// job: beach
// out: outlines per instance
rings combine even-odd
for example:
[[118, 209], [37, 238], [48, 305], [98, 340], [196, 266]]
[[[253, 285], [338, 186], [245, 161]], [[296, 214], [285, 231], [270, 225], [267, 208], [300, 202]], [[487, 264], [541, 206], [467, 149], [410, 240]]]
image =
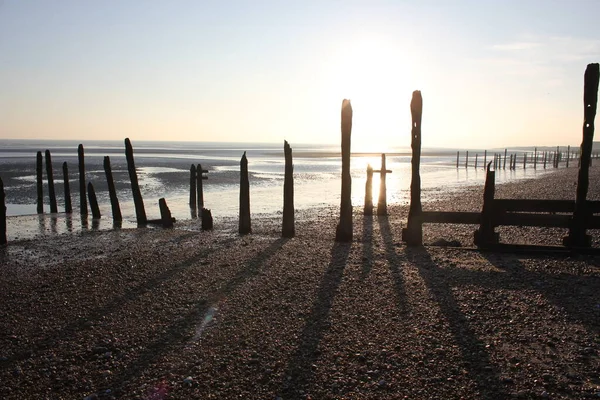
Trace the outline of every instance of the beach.
[[[333, 242], [340, 209], [333, 207], [304, 208], [296, 213], [296, 238], [281, 239], [281, 216], [275, 213], [253, 216], [253, 234], [239, 237], [236, 217], [220, 218], [213, 232], [201, 232], [199, 220], [179, 220], [174, 229], [136, 228], [80, 231], [12, 241], [0, 253], [0, 397], [8, 399], [40, 398], [123, 399], [338, 399], [342, 398], [413, 399], [599, 398], [600, 394], [600, 258], [590, 255], [531, 253], [520, 254], [479, 252], [472, 247], [474, 225], [425, 225], [423, 247], [407, 248], [401, 240], [401, 228], [406, 226], [408, 204], [401, 202], [388, 205], [389, 216], [363, 217], [361, 207], [354, 207], [354, 240], [349, 244]], [[576, 167], [545, 174], [540, 178], [508, 182], [496, 186], [496, 198], [532, 198], [575, 199]], [[481, 211], [483, 184], [451, 190], [431, 190], [424, 210]], [[565, 229], [504, 227], [497, 229], [502, 243], [560, 245]], [[589, 199], [600, 200], [600, 168], [591, 169]], [[458, 241], [453, 247], [429, 246], [441, 239]], [[591, 232], [595, 248], [600, 242], [599, 232]]]

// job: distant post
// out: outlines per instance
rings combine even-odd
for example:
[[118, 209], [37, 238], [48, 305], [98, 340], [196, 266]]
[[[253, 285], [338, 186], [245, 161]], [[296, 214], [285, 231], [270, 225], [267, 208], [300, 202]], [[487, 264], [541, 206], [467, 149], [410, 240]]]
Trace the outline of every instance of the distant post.
[[92, 183], [90, 182], [89, 182], [87, 187], [90, 205], [90, 208], [92, 212], [93, 219], [100, 219], [101, 215], [96, 196], [94, 188]]
[[249, 179], [248, 174], [248, 162], [245, 151], [240, 162], [240, 186], [239, 209], [239, 234], [244, 235], [252, 232], [251, 226], [250, 209]]
[[189, 205], [192, 210], [196, 210], [197, 206], [196, 199], [196, 168], [194, 164], [192, 164], [190, 168], [190, 188]]
[[[504, 157], [503, 168], [505, 171], [506, 163], [507, 153], [507, 149], [505, 147]], [[510, 166], [509, 167], [510, 169]]]
[[546, 169], [547, 157], [547, 151], [544, 151], [543, 156], [543, 168]]
[[109, 156], [105, 156], [104, 159], [103, 164], [107, 181], [110, 199], [111, 201], [111, 207], [113, 218], [113, 222], [118, 224], [122, 221], [122, 217], [119, 203], [114, 183], [110, 161]]
[[411, 146], [412, 150], [411, 167], [412, 171], [411, 184], [411, 199], [408, 217], [407, 227], [402, 229], [402, 238], [408, 245], [417, 246], [422, 245], [422, 223], [420, 219], [422, 212], [422, 208], [420, 195], [421, 189], [420, 172], [419, 174], [421, 147], [421, 128], [423, 101], [420, 91], [414, 91], [412, 96], [411, 105], [412, 126], [411, 131]]
[[456, 166], [457, 170], [459, 167], [459, 151], [457, 151]]
[[129, 176], [130, 178], [133, 196], [136, 213], [137, 223], [140, 225], [147, 224], [147, 219], [143, 200], [139, 186], [138, 181], [134, 160], [133, 150], [129, 138], [126, 138], [125, 141], [126, 152], [126, 156], [128, 167]]
[[284, 141], [284, 153], [285, 161], [283, 197], [284, 200], [283, 209], [282, 236], [290, 238], [295, 236], [294, 205], [293, 167], [292, 150], [287, 141]]
[[7, 245], [7, 234], [6, 213], [6, 202], [5, 198], [4, 185], [2, 180], [0, 177], [0, 245]]
[[570, 146], [571, 145], [568, 145], [566, 161], [566, 168], [570, 167], [569, 166], [569, 162], [571, 157]]
[[523, 159], [523, 168], [525, 171], [526, 167], [527, 157], [527, 152], [524, 152]]
[[487, 161], [487, 150], [484, 150], [484, 168], [485, 168]]
[[373, 214], [373, 206], [372, 191], [373, 169], [370, 164], [367, 167], [367, 175], [365, 187], [365, 191], [364, 210], [363, 214], [368, 216]]
[[36, 179], [37, 195], [37, 213], [41, 215], [44, 211], [43, 204], [43, 157], [41, 151], [38, 150], [36, 160], [36, 173], [37, 181]]
[[340, 219], [339, 223], [336, 230], [336, 236], [335, 240], [339, 242], [348, 242], [352, 241], [353, 235], [352, 209], [351, 196], [351, 177], [350, 172], [351, 150], [351, 141], [352, 119], [353, 113], [350, 100], [344, 99], [342, 104], [341, 117], [341, 146], [342, 162]]
[[468, 168], [468, 163], [469, 153], [467, 149], [466, 153], [465, 162], [465, 168]]
[[57, 213], [58, 211], [56, 197], [54, 184], [52, 164], [51, 159], [51, 155], [49, 150], [46, 150], [45, 153], [46, 168], [48, 184], [48, 187], [50, 203], [51, 213]]
[[537, 151], [537, 147], [535, 147], [534, 150], [534, 169], [536, 169], [537, 165], [537, 160], [538, 156]]
[[381, 162], [381, 169], [377, 171], [373, 171], [380, 173], [380, 189], [377, 210], [377, 215], [387, 215], [387, 196], [386, 181], [386, 177], [387, 173], [391, 173], [393, 171], [386, 169], [386, 157], [384, 153], [381, 156], [382, 161]]
[[82, 144], [79, 144], [78, 149], [78, 160], [79, 178], [80, 200], [80, 215], [87, 215], [88, 213], [87, 207], [86, 186], [85, 175], [84, 152], [84, 148]]
[[65, 161], [62, 166], [63, 172], [64, 190], [65, 202], [65, 213], [69, 213], [68, 214], [72, 213], [72, 207], [70, 190], [70, 186], [68, 172], [68, 166], [66, 161]]
[[478, 153], [476, 153], [475, 163], [474, 165], [474, 169], [477, 169], [478, 159]]
[[586, 234], [586, 224], [590, 215], [590, 211], [587, 206], [587, 195], [589, 184], [589, 171], [590, 161], [593, 143], [594, 129], [594, 122], [597, 109], [598, 95], [598, 91], [600, 76], [600, 67], [598, 63], [587, 65], [584, 78], [584, 110], [583, 137], [581, 146], [580, 167], [578, 173], [578, 181], [576, 194], [575, 209], [569, 230], [569, 234], [564, 240], [564, 245], [571, 246], [588, 247], [592, 244], [590, 236]]

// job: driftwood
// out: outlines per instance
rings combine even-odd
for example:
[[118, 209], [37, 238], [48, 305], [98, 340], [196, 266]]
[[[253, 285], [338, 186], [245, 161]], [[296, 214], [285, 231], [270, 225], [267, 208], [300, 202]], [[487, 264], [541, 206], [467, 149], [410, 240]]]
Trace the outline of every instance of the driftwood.
[[240, 162], [240, 186], [239, 209], [239, 234], [248, 234], [252, 232], [251, 226], [250, 209], [249, 177], [248, 176], [248, 162], [245, 151]]
[[93, 219], [100, 219], [101, 215], [96, 196], [93, 184], [89, 181], [87, 188], [89, 199], [90, 208], [92, 212]]
[[36, 176], [37, 198], [37, 213], [41, 215], [44, 211], [43, 200], [43, 157], [41, 151], [38, 150], [36, 160]]
[[111, 203], [111, 207], [113, 218], [113, 222], [118, 223], [122, 222], [122, 216], [114, 182], [111, 166], [110, 160], [109, 156], [105, 156], [104, 159], [103, 164], [108, 185], [109, 195]]
[[195, 210], [197, 209], [196, 192], [196, 168], [194, 164], [192, 164], [190, 168], [190, 186], [189, 205], [191, 209]]
[[57, 213], [58, 211], [56, 197], [53, 175], [52, 163], [50, 151], [46, 149], [45, 154], [46, 168], [48, 184], [48, 190], [49, 194], [50, 206], [51, 213]]
[[[381, 169], [374, 171], [380, 173], [380, 189], [378, 201], [377, 211], [377, 215], [387, 215], [387, 198], [386, 177], [387, 173], [391, 173], [391, 170], [387, 170], [386, 163], [386, 158], [385, 154], [381, 154]], [[467, 156], [468, 158], [468, 151]]]
[[372, 186], [373, 175], [374, 171], [370, 164], [367, 167], [367, 175], [365, 187], [365, 192], [364, 209], [363, 214], [368, 216], [373, 214], [373, 209]]
[[62, 166], [63, 172], [64, 192], [65, 202], [65, 213], [69, 213], [68, 214], [72, 213], [72, 206], [71, 199], [70, 186], [68, 172], [68, 166], [66, 161], [64, 161]]
[[159, 206], [161, 217], [162, 226], [165, 228], [172, 228], [173, 226], [173, 219], [171, 215], [170, 209], [168, 207], [165, 199], [160, 197], [159, 202]]
[[7, 234], [6, 213], [6, 202], [5, 198], [4, 185], [2, 180], [0, 177], [0, 245], [4, 245], [7, 244]]
[[[422, 213], [421, 196], [421, 183], [419, 170], [420, 168], [421, 142], [421, 132], [422, 110], [423, 105], [421, 91], [414, 91], [412, 96], [411, 105], [412, 126], [411, 131], [411, 144], [412, 152], [411, 165], [412, 169], [411, 186], [411, 200], [408, 217], [407, 227], [402, 229], [402, 238], [409, 246], [422, 245], [422, 224], [420, 218]], [[484, 159], [488, 154], [484, 153]]]
[[135, 164], [134, 160], [133, 149], [129, 138], [126, 138], [125, 141], [126, 153], [126, 157], [128, 166], [128, 170], [131, 183], [132, 191], [134, 202], [136, 214], [137, 223], [140, 225], [147, 224], [147, 219], [143, 200], [139, 186]]
[[336, 236], [335, 240], [339, 242], [352, 242], [353, 234], [351, 191], [350, 158], [351, 158], [351, 141], [352, 119], [353, 114], [350, 100], [344, 99], [342, 104], [341, 117], [341, 138], [342, 170], [341, 200], [340, 209], [340, 220], [336, 230]]
[[586, 201], [589, 185], [589, 168], [590, 166], [594, 132], [594, 120], [596, 115], [598, 98], [598, 91], [600, 76], [600, 68], [598, 63], [587, 65], [584, 78], [584, 111], [583, 134], [580, 155], [580, 167], [578, 173], [578, 181], [576, 194], [575, 209], [573, 216], [572, 223], [569, 229], [569, 234], [564, 240], [564, 245], [571, 246], [586, 247], [591, 246], [591, 240], [590, 236], [586, 234], [586, 219], [589, 218], [589, 212], [586, 207]]
[[80, 215], [87, 215], [88, 213], [87, 205], [86, 188], [85, 170], [84, 157], [84, 148], [82, 144], [79, 144], [78, 149], [78, 161], [79, 179], [80, 201]]
[[211, 212], [211, 210], [204, 208], [201, 211], [201, 224], [202, 230], [212, 230], [213, 228], [213, 218]]
[[295, 237], [294, 204], [294, 194], [293, 171], [293, 166], [292, 149], [287, 141], [284, 141], [285, 170], [283, 194], [283, 210], [282, 233], [282, 237]]

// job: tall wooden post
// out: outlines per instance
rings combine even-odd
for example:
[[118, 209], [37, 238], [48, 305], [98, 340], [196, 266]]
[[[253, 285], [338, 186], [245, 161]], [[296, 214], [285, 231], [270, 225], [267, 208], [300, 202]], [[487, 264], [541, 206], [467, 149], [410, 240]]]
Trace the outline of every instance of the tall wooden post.
[[5, 198], [4, 185], [2, 180], [0, 177], [0, 245], [4, 245], [7, 244], [7, 234], [6, 213], [6, 202]]
[[570, 146], [569, 144], [568, 146], [566, 160], [566, 168], [570, 167], [569, 166], [569, 162], [571, 157]]
[[370, 164], [367, 167], [367, 175], [365, 187], [365, 191], [364, 210], [363, 214], [368, 216], [373, 214], [373, 208], [372, 187], [373, 173], [373, 169]]
[[93, 185], [91, 182], [89, 182], [87, 188], [89, 198], [90, 208], [92, 212], [93, 219], [100, 219], [101, 215], [97, 200], [97, 199]]
[[294, 196], [293, 173], [293, 166], [292, 149], [287, 141], [284, 141], [284, 149], [285, 165], [284, 176], [283, 201], [284, 199], [283, 210], [282, 235], [284, 237], [295, 237], [294, 204]]
[[78, 149], [78, 160], [79, 180], [80, 202], [80, 215], [87, 215], [88, 213], [87, 205], [86, 186], [85, 174], [84, 153], [84, 148], [82, 144], [79, 144]]
[[209, 178], [205, 178], [203, 174], [208, 172], [208, 170], [203, 170], [201, 164], [198, 164], [196, 168], [196, 186], [197, 196], [196, 194], [197, 202], [197, 206], [199, 211], [203, 209], [205, 205], [204, 203], [203, 190], [203, 180]]
[[43, 202], [43, 157], [41, 151], [38, 150], [36, 160], [36, 171], [37, 203], [37, 213], [41, 215], [44, 211]]
[[590, 211], [587, 205], [587, 195], [589, 184], [589, 171], [590, 161], [593, 143], [594, 129], [594, 125], [597, 108], [598, 96], [598, 91], [600, 76], [600, 68], [598, 63], [587, 65], [584, 78], [584, 110], [583, 137], [581, 146], [580, 167], [578, 173], [578, 181], [576, 194], [575, 209], [569, 230], [569, 234], [564, 240], [564, 244], [570, 246], [587, 247], [591, 245], [591, 238], [586, 233], [586, 223], [589, 219], [590, 215]]
[[342, 164], [342, 174], [340, 216], [340, 221], [337, 227], [335, 240], [339, 242], [348, 242], [352, 241], [353, 235], [352, 209], [351, 196], [351, 177], [350, 172], [351, 150], [352, 110], [350, 100], [344, 99], [342, 104], [341, 117], [341, 142]]
[[138, 181], [135, 165], [133, 151], [131, 143], [128, 137], [125, 140], [126, 153], [126, 157], [128, 166], [128, 170], [131, 183], [132, 191], [136, 213], [136, 217], [138, 225], [143, 225], [147, 223], [147, 219], [144, 205], [143, 200], [139, 186]]
[[190, 168], [190, 186], [189, 205], [191, 209], [195, 210], [197, 209], [196, 190], [196, 168], [194, 164], [192, 164]]
[[[506, 165], [507, 153], [507, 149], [505, 147], [504, 157], [503, 168], [505, 171]], [[509, 168], [510, 170], [510, 165]]]
[[113, 222], [118, 223], [122, 222], [122, 216], [118, 199], [114, 183], [110, 161], [109, 156], [105, 156], [104, 159], [103, 164], [107, 181], [110, 199], [111, 203], [111, 207], [113, 218]]
[[45, 153], [46, 169], [47, 174], [48, 186], [50, 205], [51, 213], [57, 213], [58, 211], [56, 197], [54, 184], [52, 164], [50, 151], [46, 149]]
[[72, 206], [71, 199], [70, 186], [68, 172], [68, 166], [66, 161], [65, 161], [62, 166], [63, 172], [64, 192], [65, 202], [65, 213], [69, 213], [68, 214], [72, 213]]
[[421, 143], [421, 128], [423, 101], [420, 91], [414, 91], [412, 96], [411, 105], [412, 126], [411, 131], [411, 146], [412, 150], [411, 167], [412, 171], [411, 182], [411, 199], [408, 217], [407, 227], [402, 229], [402, 239], [407, 245], [418, 246], [422, 245], [422, 222], [420, 217], [422, 213], [421, 195], [421, 185], [419, 169], [420, 167]]
[[239, 209], [239, 234], [244, 235], [252, 232], [251, 226], [250, 209], [249, 177], [248, 176], [248, 162], [245, 151], [240, 162], [240, 168], [241, 172], [240, 177], [240, 186]]

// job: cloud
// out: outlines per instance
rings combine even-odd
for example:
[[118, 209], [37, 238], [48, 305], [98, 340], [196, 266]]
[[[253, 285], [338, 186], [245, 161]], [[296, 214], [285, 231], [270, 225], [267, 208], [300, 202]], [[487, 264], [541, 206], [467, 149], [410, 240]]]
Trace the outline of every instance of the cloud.
[[513, 42], [515, 43], [500, 44], [492, 46], [493, 49], [504, 51], [521, 50], [525, 50], [534, 48], [539, 46], [542, 44], [535, 42]]

